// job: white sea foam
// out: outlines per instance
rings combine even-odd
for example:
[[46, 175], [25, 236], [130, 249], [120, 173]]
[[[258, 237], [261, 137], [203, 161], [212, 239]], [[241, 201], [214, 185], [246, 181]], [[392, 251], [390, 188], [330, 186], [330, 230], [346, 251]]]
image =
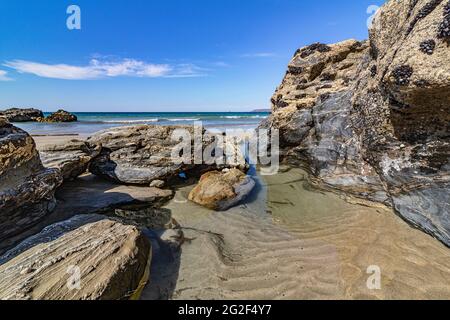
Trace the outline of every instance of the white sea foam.
[[266, 116], [257, 115], [255, 116], [223, 116], [219, 118], [232, 119], [259, 119], [266, 118]]
[[161, 119], [154, 118], [152, 119], [148, 119], [130, 120], [109, 120], [101, 121], [104, 123], [142, 123], [155, 122], [159, 122], [160, 120]]
[[198, 118], [172, 118], [168, 119], [163, 119], [165, 120], [173, 122], [180, 121], [199, 121], [202, 119]]

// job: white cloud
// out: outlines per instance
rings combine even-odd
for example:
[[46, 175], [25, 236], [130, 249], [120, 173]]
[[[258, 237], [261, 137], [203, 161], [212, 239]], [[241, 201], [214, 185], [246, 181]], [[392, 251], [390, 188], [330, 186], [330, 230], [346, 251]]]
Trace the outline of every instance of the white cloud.
[[7, 72], [2, 70], [0, 70], [0, 81], [10, 81], [14, 80], [12, 79], [7, 76]]
[[276, 54], [271, 52], [261, 52], [257, 53], [249, 53], [241, 55], [241, 57], [246, 58], [265, 58], [272, 57], [276, 56]]
[[120, 77], [122, 76], [148, 78], [167, 77], [191, 77], [204, 76], [202, 69], [194, 65], [188, 64], [175, 65], [165, 64], [153, 64], [138, 60], [132, 59], [126, 59], [111, 61], [96, 59], [92, 59], [87, 66], [79, 66], [64, 64], [47, 64], [22, 60], [7, 61], [4, 65], [15, 70], [20, 73], [24, 73], [33, 74], [40, 77], [57, 79], [72, 80], [90, 80], [111, 77]]

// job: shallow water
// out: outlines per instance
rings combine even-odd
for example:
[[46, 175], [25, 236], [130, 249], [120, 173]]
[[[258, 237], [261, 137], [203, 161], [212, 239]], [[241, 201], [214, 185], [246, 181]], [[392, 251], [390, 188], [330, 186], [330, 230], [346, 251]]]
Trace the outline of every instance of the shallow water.
[[[297, 168], [274, 176], [256, 177], [259, 187], [245, 204], [225, 212], [213, 212], [186, 201], [187, 195], [192, 187], [181, 188], [173, 201], [166, 206], [181, 226], [187, 240], [182, 247], [182, 253], [176, 253], [160, 248], [156, 248], [151, 282], [144, 291], [142, 299], [374, 299], [450, 299], [450, 250], [431, 237], [409, 226], [389, 209], [381, 206], [371, 207], [349, 203], [336, 194], [315, 190], [307, 183], [305, 173]], [[381, 288], [373, 291], [367, 287], [367, 281], [371, 275], [366, 272], [370, 266], [377, 266], [381, 271]]]

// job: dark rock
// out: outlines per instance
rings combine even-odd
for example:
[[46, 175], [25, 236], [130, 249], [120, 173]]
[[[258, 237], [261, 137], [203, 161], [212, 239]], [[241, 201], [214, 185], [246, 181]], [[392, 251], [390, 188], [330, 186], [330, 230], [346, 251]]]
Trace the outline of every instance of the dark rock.
[[42, 122], [75, 122], [78, 120], [76, 116], [66, 111], [62, 110], [58, 110], [58, 111], [52, 114], [44, 119], [42, 119]]
[[37, 121], [37, 119], [42, 118], [44, 117], [43, 112], [39, 110], [31, 108], [25, 109], [16, 108], [12, 108], [4, 111], [0, 111], [0, 116], [2, 116], [8, 120], [10, 122], [26, 122]]
[[331, 51], [331, 49], [328, 45], [320, 43], [315, 43], [311, 45], [298, 51], [297, 51], [296, 55], [300, 55], [302, 58], [306, 58], [315, 52], [318, 52], [323, 53]]

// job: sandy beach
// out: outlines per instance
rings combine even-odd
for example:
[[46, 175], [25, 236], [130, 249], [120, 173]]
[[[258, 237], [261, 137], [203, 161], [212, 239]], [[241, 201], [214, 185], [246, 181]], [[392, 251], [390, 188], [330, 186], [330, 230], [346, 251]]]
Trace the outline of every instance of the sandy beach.
[[[140, 299], [360, 299], [450, 299], [450, 252], [443, 244], [409, 225], [395, 214], [393, 210], [382, 205], [353, 199], [346, 196], [315, 189], [308, 181], [306, 173], [300, 169], [283, 168], [279, 174], [261, 177], [254, 169], [253, 174], [258, 186], [244, 204], [224, 212], [214, 212], [188, 201], [187, 197], [193, 185], [179, 187], [173, 200], [163, 207], [181, 227], [185, 240], [179, 252], [154, 239], [153, 263], [151, 269], [151, 279]], [[38, 148], [49, 144], [64, 143], [72, 139], [82, 139], [82, 136], [34, 136]], [[370, 266], [379, 266], [382, 277], [381, 290], [369, 290], [366, 283], [370, 275], [367, 271]]]
[[82, 140], [87, 138], [89, 136], [85, 135], [73, 134], [75, 135], [46, 135], [48, 136], [43, 135], [33, 136], [33, 138], [35, 142], [38, 149], [43, 147], [47, 145], [59, 144], [63, 144], [69, 141], [74, 140]]
[[[153, 277], [143, 294], [142, 299], [450, 299], [450, 254], [445, 246], [431, 237], [409, 226], [390, 209], [376, 204], [372, 207], [349, 203], [338, 195], [313, 189], [308, 183], [304, 171], [293, 169], [274, 176], [258, 178], [259, 187], [245, 204], [221, 213], [213, 212], [187, 201], [187, 195], [192, 187], [184, 187], [178, 190], [174, 199], [165, 208], [170, 210], [174, 219], [181, 225], [186, 239], [191, 239], [183, 244], [181, 253], [175, 253], [163, 247], [156, 250], [152, 270]], [[368, 278], [367, 269], [373, 265], [380, 266], [383, 283], [380, 290], [368, 290], [366, 283]]]

